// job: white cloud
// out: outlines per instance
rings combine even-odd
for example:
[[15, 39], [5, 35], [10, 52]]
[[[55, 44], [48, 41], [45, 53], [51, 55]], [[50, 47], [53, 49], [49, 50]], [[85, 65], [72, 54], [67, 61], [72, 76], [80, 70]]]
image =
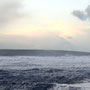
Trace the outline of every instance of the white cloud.
[[0, 27], [3, 26], [4, 26], [10, 23], [11, 22], [15, 21], [16, 20], [22, 16], [22, 13], [20, 13], [20, 10], [22, 6], [22, 1], [20, 0], [2, 0], [4, 1], [0, 1]]
[[40, 38], [42, 37], [34, 38], [36, 37], [30, 37], [29, 39], [29, 37], [14, 35], [1, 35], [0, 38], [0, 48], [6, 49], [5, 48], [11, 49], [9, 48], [14, 49], [19, 49], [17, 48], [22, 49], [26, 49], [24, 48], [29, 49], [59, 49], [59, 50], [63, 49], [70, 50], [73, 46], [71, 43], [63, 38], [56, 36], [58, 37], [54, 36], [56, 35], [48, 34], [48, 36], [44, 37]]

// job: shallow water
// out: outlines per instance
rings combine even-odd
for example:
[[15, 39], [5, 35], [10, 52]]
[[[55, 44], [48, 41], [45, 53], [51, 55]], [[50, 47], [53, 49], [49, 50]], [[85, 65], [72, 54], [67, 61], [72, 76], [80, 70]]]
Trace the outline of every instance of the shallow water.
[[46, 57], [40, 56], [0, 56], [0, 90], [90, 90], [90, 56], [71, 56], [68, 55], [64, 56], [57, 56], [59, 57], [51, 56], [44, 56]]

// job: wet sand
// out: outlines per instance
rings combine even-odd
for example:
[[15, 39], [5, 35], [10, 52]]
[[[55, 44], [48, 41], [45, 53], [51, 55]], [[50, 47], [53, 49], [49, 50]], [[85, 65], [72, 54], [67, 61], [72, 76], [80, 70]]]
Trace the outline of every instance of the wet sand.
[[[25, 70], [0, 70], [0, 90], [86, 90], [90, 90], [90, 88], [88, 87], [83, 86], [88, 82], [89, 83], [90, 75], [90, 69], [74, 69], [70, 70], [58, 69], [54, 69], [50, 68], [52, 69], [46, 68], [41, 69], [37, 68], [33, 68], [35, 69]], [[86, 80], [87, 82], [85, 82]], [[88, 88], [89, 88], [89, 89], [86, 89]]]

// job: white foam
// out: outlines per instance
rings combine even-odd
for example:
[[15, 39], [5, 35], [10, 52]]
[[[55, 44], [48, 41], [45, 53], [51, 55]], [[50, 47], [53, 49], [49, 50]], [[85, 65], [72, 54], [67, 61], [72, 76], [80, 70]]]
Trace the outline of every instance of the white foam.
[[6, 57], [2, 57], [1, 55], [0, 60], [0, 69], [25, 69], [40, 68], [74, 68], [83, 67], [81, 68], [85, 67], [84, 68], [86, 67], [90, 67], [90, 56], [68, 56], [54, 57], [46, 57], [32, 56], [18, 56], [8, 57], [10, 56]]
[[[79, 84], [56, 84], [56, 86], [49, 90], [69, 90], [70, 87], [72, 87], [72, 88], [77, 88], [77, 89], [75, 89], [75, 90], [90, 90], [90, 83], [88, 82], [87, 83], [79, 83]], [[71, 90], [71, 89], [70, 89]], [[74, 90], [74, 89], [73, 90]]]

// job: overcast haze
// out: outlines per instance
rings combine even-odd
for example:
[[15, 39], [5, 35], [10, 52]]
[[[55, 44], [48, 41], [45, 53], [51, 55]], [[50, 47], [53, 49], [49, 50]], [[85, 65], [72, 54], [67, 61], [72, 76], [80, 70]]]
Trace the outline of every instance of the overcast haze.
[[90, 53], [90, 0], [48, 0], [2, 0], [4, 1], [0, 1], [0, 49], [41, 49], [60, 50], [66, 50], [85, 51], [89, 51]]

